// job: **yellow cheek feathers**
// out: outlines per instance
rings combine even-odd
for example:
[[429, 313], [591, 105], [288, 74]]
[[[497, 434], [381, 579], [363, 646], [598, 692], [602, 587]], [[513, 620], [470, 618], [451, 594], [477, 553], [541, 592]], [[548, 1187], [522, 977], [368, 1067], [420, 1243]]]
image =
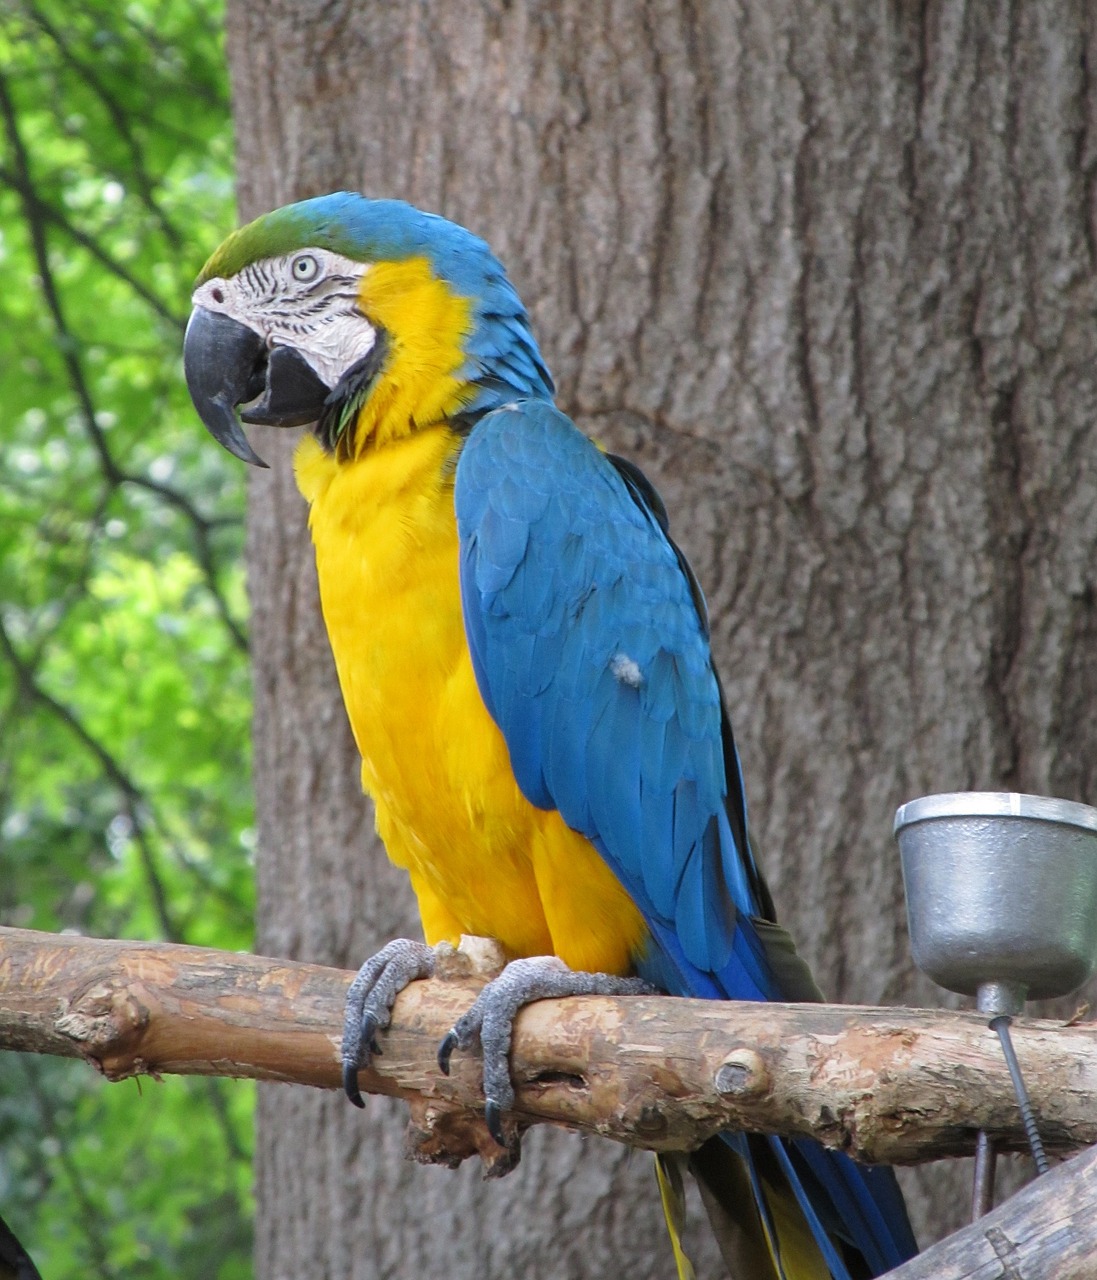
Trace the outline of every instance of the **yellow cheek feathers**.
[[447, 284], [435, 276], [426, 257], [417, 257], [394, 262], [373, 263], [363, 275], [358, 304], [371, 323], [384, 329], [391, 349], [385, 366], [344, 447], [348, 456], [357, 456], [367, 447], [382, 445], [422, 428], [449, 419], [470, 401], [476, 390], [459, 374], [468, 364], [464, 345], [473, 328], [471, 300], [454, 293]]

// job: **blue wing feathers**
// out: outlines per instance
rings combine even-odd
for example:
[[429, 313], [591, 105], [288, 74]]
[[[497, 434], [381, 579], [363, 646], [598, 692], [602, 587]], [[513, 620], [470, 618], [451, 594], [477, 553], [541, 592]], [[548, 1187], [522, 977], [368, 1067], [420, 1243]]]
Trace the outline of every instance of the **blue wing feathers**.
[[542, 768], [547, 788], [561, 814], [568, 815], [566, 820], [578, 830], [585, 833], [594, 829], [589, 806], [589, 793], [585, 771], [576, 767], [574, 760], [569, 761], [568, 750], [575, 736], [581, 732], [589, 736], [592, 717], [591, 703], [576, 697], [561, 697], [551, 701], [548, 707], [542, 742]]
[[486, 618], [479, 606], [478, 594], [471, 591], [465, 584], [475, 582], [479, 547], [479, 539], [473, 536], [463, 543], [460, 550], [459, 574], [462, 585], [462, 613], [469, 650], [480, 694], [492, 719], [499, 724], [499, 717], [491, 694], [490, 683], [484, 663], [484, 654], [488, 651]]
[[645, 778], [650, 777], [661, 793], [670, 796], [677, 782], [685, 773], [690, 752], [690, 743], [677, 719], [673, 717], [663, 721], [661, 717], [653, 717], [655, 723], [665, 725], [661, 734], [651, 734], [644, 740], [645, 764], [650, 773], [645, 772]]
[[[672, 791], [670, 787], [660, 788], [657, 782], [648, 781], [651, 776], [641, 762], [639, 843], [643, 849], [670, 849], [673, 842], [673, 814]], [[666, 859], [644, 859], [642, 871], [644, 887], [653, 903], [672, 903], [677, 881], [671, 860]]]
[[529, 534], [529, 526], [524, 520], [509, 518], [490, 505], [484, 513], [478, 540], [481, 550], [476, 567], [476, 586], [482, 595], [500, 591], [510, 583], [516, 570], [524, 557]]
[[[738, 870], [750, 854], [736, 848], [724, 812], [728, 772], [723, 758], [720, 695], [691, 586], [657, 516], [636, 500], [643, 478], [634, 468], [624, 475], [547, 402], [529, 401], [487, 414], [471, 432], [458, 463], [455, 498], [462, 545], [461, 576], [469, 642], [486, 703], [507, 739], [519, 785], [534, 804], [551, 799], [568, 823], [594, 840], [651, 923], [679, 921], [685, 953], [698, 967], [719, 971], [731, 958], [730, 937], [737, 918], [759, 913], [750, 882]], [[664, 837], [659, 843], [642, 838], [644, 831]]]
[[[796, 984], [764, 933], [773, 909], [749, 848], [740, 766], [710, 655], [704, 600], [692, 572], [668, 535], [665, 509], [651, 485], [633, 465], [599, 452], [549, 401], [532, 399], [486, 413], [468, 434], [457, 467], [454, 496], [461, 547], [460, 580], [468, 643], [484, 702], [508, 744], [516, 781], [532, 804], [558, 810], [568, 825], [589, 838], [640, 909], [651, 935], [635, 966], [641, 975], [673, 994], [753, 1000], [782, 999], [782, 976]], [[824, 1227], [848, 1234], [877, 1274], [915, 1252], [900, 1194], [889, 1172], [867, 1170], [822, 1147], [773, 1140], [775, 1153], [837, 1280], [849, 1277]], [[520, 367], [534, 358], [524, 350], [513, 358]]]
[[894, 1179], [887, 1170], [857, 1165], [842, 1154], [809, 1142], [797, 1141], [788, 1144], [790, 1161], [801, 1183], [815, 1184], [824, 1188], [840, 1224], [834, 1231], [860, 1248], [874, 1273], [883, 1273], [896, 1267], [916, 1250], [916, 1244], [908, 1228], [905, 1234], [892, 1232], [891, 1225], [905, 1219], [905, 1208]]
[[719, 974], [727, 965], [731, 955], [735, 916], [725, 918], [723, 898], [715, 891], [714, 876], [718, 861], [714, 864], [711, 832], [715, 831], [716, 815], [711, 815], [708, 828], [699, 841], [693, 838], [694, 812], [697, 808], [695, 789], [690, 787], [689, 803], [678, 808], [686, 810], [679, 828], [690, 843], [684, 851], [680, 846], [679, 829], [676, 821], [675, 860], [683, 859], [683, 872], [675, 899], [675, 931], [681, 939], [686, 957], [698, 968]]

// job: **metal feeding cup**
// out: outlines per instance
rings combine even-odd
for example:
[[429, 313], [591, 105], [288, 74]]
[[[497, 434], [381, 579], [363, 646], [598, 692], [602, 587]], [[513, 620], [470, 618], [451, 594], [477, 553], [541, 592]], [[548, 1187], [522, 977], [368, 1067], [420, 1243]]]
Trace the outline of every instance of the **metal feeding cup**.
[[[1008, 1033], [1009, 1017], [1020, 1012], [1026, 999], [1064, 996], [1079, 986], [1097, 969], [1097, 809], [1079, 803], [1009, 792], [944, 793], [913, 800], [897, 809], [894, 826], [901, 857], [914, 962], [941, 987], [974, 997], [1001, 1039], [1040, 1173], [1047, 1166]], [[973, 1217], [988, 1211], [993, 1197], [994, 1153], [986, 1134], [978, 1134]]]
[[1097, 809], [1069, 801], [1005, 792], [970, 792], [926, 796], [901, 806], [894, 817], [905, 885], [914, 963], [941, 986], [974, 997], [989, 983], [1015, 988], [1020, 1001], [1065, 995], [1082, 984], [1097, 967]]

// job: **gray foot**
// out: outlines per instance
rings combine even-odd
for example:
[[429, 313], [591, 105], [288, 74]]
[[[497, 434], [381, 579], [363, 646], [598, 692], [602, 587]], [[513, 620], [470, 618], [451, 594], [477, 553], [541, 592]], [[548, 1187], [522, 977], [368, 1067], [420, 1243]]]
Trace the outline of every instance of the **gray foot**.
[[365, 1106], [357, 1082], [358, 1071], [369, 1064], [370, 1056], [381, 1052], [375, 1040], [376, 1031], [390, 1026], [392, 1006], [397, 996], [411, 981], [434, 975], [435, 953], [427, 944], [408, 939], [397, 939], [390, 942], [363, 964], [348, 990], [345, 1006], [345, 1017], [342, 1044], [343, 1086], [348, 1099], [359, 1108]]
[[512, 1108], [515, 1096], [511, 1081], [508, 1061], [514, 1017], [523, 1006], [536, 1000], [574, 995], [633, 995], [650, 993], [655, 989], [639, 978], [619, 978], [610, 975], [571, 971], [555, 956], [543, 956], [517, 960], [508, 964], [501, 974], [483, 988], [473, 1005], [445, 1037], [438, 1050], [438, 1062], [443, 1073], [448, 1075], [451, 1055], [455, 1048], [469, 1049], [479, 1037], [483, 1054], [483, 1086], [485, 1097], [485, 1117], [489, 1131], [499, 1146], [507, 1146], [502, 1127], [502, 1113]]

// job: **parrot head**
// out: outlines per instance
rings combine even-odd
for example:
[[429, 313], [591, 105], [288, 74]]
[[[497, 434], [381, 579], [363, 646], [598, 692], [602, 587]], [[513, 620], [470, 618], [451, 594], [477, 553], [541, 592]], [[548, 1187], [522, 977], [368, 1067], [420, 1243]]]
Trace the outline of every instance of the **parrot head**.
[[552, 399], [553, 385], [531, 334], [526, 313], [501, 265], [484, 242], [457, 225], [394, 200], [373, 200], [345, 191], [300, 202], [268, 213], [232, 234], [212, 255], [197, 280], [184, 345], [185, 378], [197, 411], [210, 433], [233, 454], [254, 465], [265, 466], [248, 442], [239, 422], [285, 427], [314, 423], [322, 446], [350, 457], [363, 447], [458, 417], [470, 418], [518, 398]]

